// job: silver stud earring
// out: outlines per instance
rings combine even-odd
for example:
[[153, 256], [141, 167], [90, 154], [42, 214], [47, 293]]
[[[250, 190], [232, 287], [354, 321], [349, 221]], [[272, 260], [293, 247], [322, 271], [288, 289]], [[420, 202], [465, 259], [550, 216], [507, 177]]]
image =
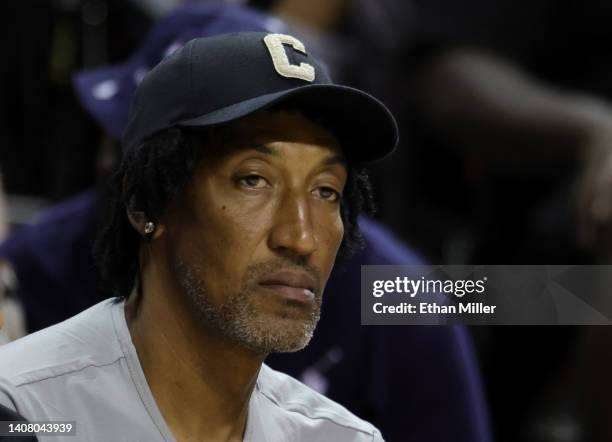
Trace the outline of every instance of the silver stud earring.
[[155, 225], [153, 222], [149, 221], [145, 224], [144, 229], [144, 233], [147, 234], [152, 234], [155, 229]]

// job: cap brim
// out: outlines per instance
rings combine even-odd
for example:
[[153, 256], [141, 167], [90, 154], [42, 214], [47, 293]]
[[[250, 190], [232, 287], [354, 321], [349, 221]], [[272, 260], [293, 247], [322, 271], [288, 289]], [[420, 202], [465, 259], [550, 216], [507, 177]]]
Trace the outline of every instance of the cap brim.
[[178, 126], [189, 127], [205, 127], [230, 122], [277, 104], [290, 101], [316, 114], [317, 120], [323, 123], [338, 139], [348, 160], [354, 163], [365, 163], [382, 159], [387, 156], [395, 149], [399, 137], [396, 121], [385, 105], [372, 96], [362, 91], [345, 86], [327, 84], [323, 85], [309, 85], [261, 96], [234, 104], [207, 114], [178, 123]]

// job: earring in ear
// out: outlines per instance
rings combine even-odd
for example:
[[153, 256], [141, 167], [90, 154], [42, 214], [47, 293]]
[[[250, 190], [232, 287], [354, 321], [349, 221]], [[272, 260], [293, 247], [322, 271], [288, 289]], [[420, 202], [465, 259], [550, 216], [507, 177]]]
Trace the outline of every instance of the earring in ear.
[[149, 221], [145, 224], [144, 228], [144, 232], [145, 234], [149, 234], [153, 233], [155, 229], [155, 225], [153, 222]]

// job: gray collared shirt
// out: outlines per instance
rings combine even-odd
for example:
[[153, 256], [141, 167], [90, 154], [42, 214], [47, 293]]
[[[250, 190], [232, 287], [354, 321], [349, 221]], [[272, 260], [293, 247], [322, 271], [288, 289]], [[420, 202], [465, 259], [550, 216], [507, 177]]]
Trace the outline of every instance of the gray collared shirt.
[[[0, 403], [18, 412], [31, 421], [76, 421], [76, 436], [39, 436], [40, 442], [122, 442], [176, 441], [157, 406], [146, 380], [126, 323], [123, 303], [108, 299], [63, 322], [0, 347]], [[273, 370], [264, 364], [261, 368], [257, 382], [250, 401], [244, 441], [253, 442], [333, 441], [342, 442], [383, 441], [379, 431], [370, 424], [354, 416], [343, 407], [310, 389], [291, 377]]]

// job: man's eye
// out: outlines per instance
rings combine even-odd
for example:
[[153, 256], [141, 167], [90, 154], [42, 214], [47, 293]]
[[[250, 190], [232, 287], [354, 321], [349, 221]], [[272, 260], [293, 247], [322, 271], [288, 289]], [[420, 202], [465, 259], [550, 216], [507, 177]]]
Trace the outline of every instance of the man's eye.
[[316, 189], [316, 190], [319, 196], [320, 197], [325, 200], [333, 202], [339, 201], [341, 198], [341, 194], [332, 188], [328, 187], [320, 187]]
[[252, 174], [240, 178], [238, 182], [245, 187], [258, 189], [259, 188], [264, 188], [267, 184], [266, 180], [262, 177], [258, 175]]

